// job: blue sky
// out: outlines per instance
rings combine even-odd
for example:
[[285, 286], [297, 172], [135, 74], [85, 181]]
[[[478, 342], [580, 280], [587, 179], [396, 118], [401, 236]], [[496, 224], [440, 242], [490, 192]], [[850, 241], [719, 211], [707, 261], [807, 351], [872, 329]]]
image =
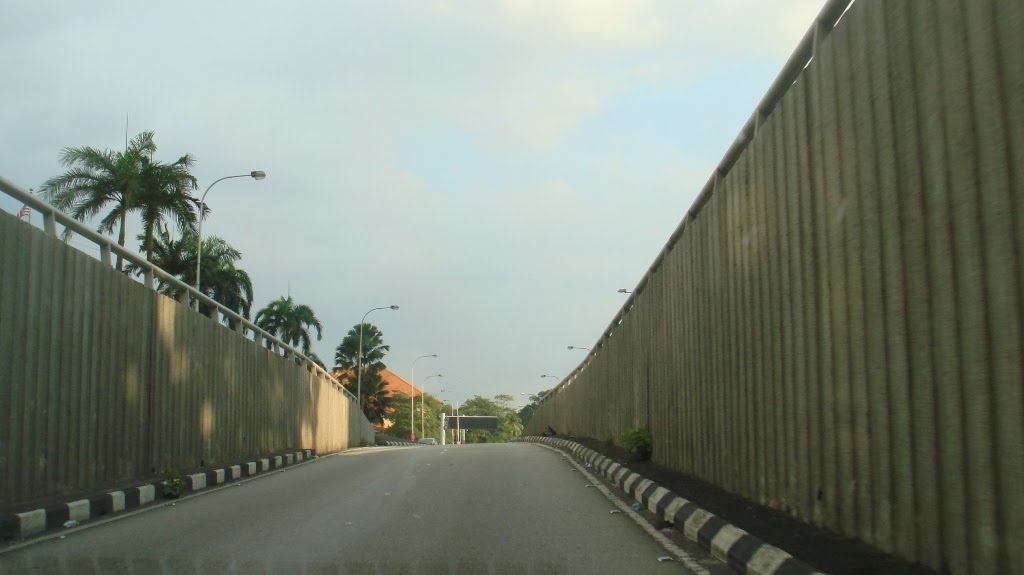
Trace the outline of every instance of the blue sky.
[[[206, 199], [212, 211], [203, 232], [220, 236], [243, 252], [242, 266], [254, 277], [256, 309], [287, 292], [315, 309], [326, 330], [314, 350], [328, 361], [344, 334], [370, 308], [398, 303], [400, 311], [377, 311], [370, 316], [390, 344], [389, 367], [408, 379], [413, 358], [433, 352], [441, 357], [417, 363], [419, 374], [444, 373], [427, 388], [450, 401], [480, 395], [533, 393], [555, 384], [540, 374], [567, 375], [585, 356], [567, 345], [591, 347], [623, 302], [616, 289], [636, 285], [823, 4], [822, 0], [618, 1], [594, 0], [526, 0], [155, 3], [108, 1], [87, 3], [43, 1], [0, 6], [7, 33], [0, 39], [0, 66], [6, 78], [0, 106], [0, 175], [30, 189], [60, 171], [58, 156], [63, 146], [123, 147], [126, 112], [131, 134], [153, 129], [165, 162], [191, 152], [202, 189], [221, 176], [261, 169], [269, 176], [259, 183], [240, 178], [218, 184]], [[0, 194], [0, 208], [13, 213], [21, 207]]]

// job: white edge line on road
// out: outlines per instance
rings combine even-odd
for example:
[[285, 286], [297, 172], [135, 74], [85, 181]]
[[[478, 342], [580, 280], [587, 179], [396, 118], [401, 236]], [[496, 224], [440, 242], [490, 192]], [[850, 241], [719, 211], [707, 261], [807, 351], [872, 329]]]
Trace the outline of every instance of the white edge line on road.
[[[657, 530], [639, 514], [635, 512], [620, 499], [609, 491], [602, 481], [598, 480], [576, 461], [571, 457], [566, 459], [571, 463], [613, 504], [628, 516], [650, 536], [694, 573], [698, 575], [710, 575], [710, 571], [701, 565], [688, 553]], [[542, 447], [561, 454], [560, 450], [541, 444], [536, 444]]]

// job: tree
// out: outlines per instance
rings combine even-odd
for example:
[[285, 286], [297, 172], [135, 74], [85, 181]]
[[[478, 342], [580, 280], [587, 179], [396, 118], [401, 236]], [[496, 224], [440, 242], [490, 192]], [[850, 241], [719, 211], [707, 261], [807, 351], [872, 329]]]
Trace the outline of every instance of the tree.
[[[378, 374], [386, 367], [382, 360], [391, 347], [383, 343], [383, 334], [377, 327], [369, 323], [355, 325], [336, 348], [335, 361], [335, 370], [342, 370], [354, 375], [347, 379], [346, 385], [353, 394], [360, 393], [356, 371], [358, 365], [362, 365], [362, 410], [372, 422], [382, 423], [390, 402], [389, 392], [383, 387], [383, 381]], [[362, 337], [362, 360], [358, 362], [360, 343], [360, 333]]]
[[[151, 247], [155, 229], [168, 217], [174, 219], [183, 233], [195, 226], [198, 203], [186, 190], [196, 188], [196, 181], [188, 172], [194, 161], [187, 154], [168, 166], [152, 160], [156, 148], [153, 132], [143, 132], [135, 137], [123, 153], [89, 147], [63, 148], [59, 162], [67, 169], [62, 175], [48, 179], [40, 188], [41, 194], [54, 206], [82, 222], [98, 215], [109, 205], [113, 205], [111, 211], [101, 218], [97, 231], [101, 233], [113, 233], [114, 227], [118, 227], [118, 245], [125, 246], [126, 218], [130, 211], [140, 211], [143, 215], [144, 233], [149, 239], [146, 246]], [[123, 258], [119, 255], [117, 259], [117, 269], [122, 270]]]
[[[149, 261], [154, 265], [176, 277], [184, 283], [192, 284], [193, 280], [195, 263], [195, 236], [176, 239], [172, 237], [167, 227], [163, 226], [155, 235], [151, 248]], [[176, 297], [178, 290], [162, 278], [157, 277], [157, 290], [170, 297]], [[125, 268], [131, 274], [143, 275], [144, 271], [142, 267], [130, 263]], [[140, 234], [137, 239], [144, 244], [146, 237]]]
[[497, 431], [497, 435], [500, 441], [506, 442], [523, 434], [524, 425], [516, 412], [509, 410], [502, 414], [499, 419], [499, 423]]
[[242, 254], [222, 239], [215, 236], [203, 240], [202, 254], [202, 264], [203, 270], [200, 291], [222, 305], [249, 319], [253, 295], [251, 279], [247, 273], [236, 265]]
[[[383, 379], [380, 374], [380, 370], [364, 370], [361, 386], [362, 402], [362, 411], [371, 423], [382, 425], [394, 404], [390, 391], [385, 388]], [[353, 395], [357, 394], [357, 380], [353, 377], [347, 377], [343, 382], [345, 386]]]
[[513, 395], [503, 394], [499, 394], [494, 397], [495, 400], [500, 403], [502, 410], [508, 410], [508, 404], [511, 403], [514, 399]]
[[393, 421], [392, 426], [388, 428], [388, 434], [399, 438], [409, 438], [412, 431], [419, 437], [422, 422], [424, 430], [423, 437], [433, 437], [439, 440], [441, 436], [440, 417], [445, 408], [441, 402], [429, 394], [422, 396], [425, 411], [421, 411], [421, 396], [417, 396], [415, 408], [415, 430], [410, 429], [410, 415], [411, 403], [410, 396], [401, 392], [395, 392], [391, 398], [391, 410], [387, 416], [388, 420]]
[[303, 353], [310, 360], [320, 367], [323, 370], [327, 371], [326, 365], [318, 355], [311, 350]]
[[[252, 280], [245, 271], [237, 267], [236, 262], [241, 259], [242, 254], [219, 237], [211, 236], [203, 239], [203, 268], [201, 292], [225, 307], [248, 319], [253, 298]], [[196, 234], [188, 232], [178, 239], [173, 238], [164, 225], [154, 237], [150, 262], [189, 285], [194, 285], [196, 257]], [[158, 290], [170, 297], [177, 297], [178, 289], [159, 279]], [[144, 270], [130, 263], [125, 269], [131, 273], [142, 274]], [[145, 241], [144, 236], [140, 236], [140, 241]]]
[[189, 170], [195, 162], [190, 155], [185, 155], [169, 165], [161, 164], [145, 156], [142, 161], [142, 184], [134, 203], [142, 218], [145, 252], [148, 260], [152, 261], [155, 230], [168, 219], [173, 219], [178, 229], [184, 232], [194, 232], [197, 224], [197, 212], [200, 204], [189, 192], [198, 188], [196, 179]]
[[310, 329], [316, 328], [317, 340], [322, 339], [322, 326], [310, 306], [295, 303], [292, 298], [288, 296], [278, 298], [256, 313], [255, 322], [258, 326], [287, 344], [294, 346], [301, 346], [302, 354], [310, 356], [311, 352]]
[[548, 392], [542, 392], [539, 394], [531, 395], [529, 398], [529, 403], [519, 410], [518, 415], [523, 426], [527, 425], [532, 418], [535, 411], [539, 405], [541, 398]]
[[[359, 362], [363, 366], [365, 378], [365, 370], [370, 369], [382, 370], [386, 367], [382, 362], [383, 358], [391, 347], [383, 344], [383, 334], [377, 327], [369, 323], [355, 325], [343, 339], [336, 349], [335, 358], [335, 369], [350, 370], [355, 370]], [[362, 337], [362, 361], [358, 362], [360, 333]]]
[[[498, 418], [498, 426], [496, 430], [474, 430], [469, 437], [478, 442], [506, 442], [522, 433], [523, 425], [517, 413], [513, 410], [496, 402], [478, 395], [468, 400], [460, 409], [460, 415], [473, 415], [494, 416]], [[511, 396], [499, 395], [494, 398], [500, 401], [507, 397], [511, 401]]]

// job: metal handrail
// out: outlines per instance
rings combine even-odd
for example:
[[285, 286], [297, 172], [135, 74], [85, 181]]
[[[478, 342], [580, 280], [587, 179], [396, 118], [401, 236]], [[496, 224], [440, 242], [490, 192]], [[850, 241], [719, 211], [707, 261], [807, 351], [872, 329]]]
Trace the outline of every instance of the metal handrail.
[[158, 278], [163, 282], [179, 290], [179, 301], [187, 295], [196, 299], [237, 325], [241, 336], [249, 339], [244, 330], [249, 330], [255, 338], [249, 341], [259, 344], [264, 340], [273, 344], [272, 353], [278, 354], [277, 349], [283, 350], [282, 357], [296, 357], [307, 367], [331, 380], [337, 388], [354, 400], [355, 396], [328, 372], [300, 352], [233, 311], [205, 295], [166, 271], [154, 265], [144, 257], [119, 245], [115, 242], [93, 230], [0, 175], [0, 191], [42, 214], [44, 219], [44, 231], [49, 235], [57, 237], [57, 223], [100, 247], [100, 260], [107, 265], [111, 265], [111, 254], [115, 254], [143, 269], [145, 287], [155, 290], [153, 278]]
[[689, 222], [697, 218], [700, 212], [717, 188], [718, 183], [730, 170], [755, 137], [761, 125], [796, 81], [813, 58], [823, 40], [832, 31], [843, 15], [856, 0], [828, 0], [779, 73], [702, 189], [696, 199], [653, 262], [606, 329], [580, 364], [546, 395], [538, 403], [544, 403], [564, 387], [570, 384], [585, 370], [632, 308], [636, 299], [644, 290], [650, 278], [659, 268], [665, 257], [678, 241]]

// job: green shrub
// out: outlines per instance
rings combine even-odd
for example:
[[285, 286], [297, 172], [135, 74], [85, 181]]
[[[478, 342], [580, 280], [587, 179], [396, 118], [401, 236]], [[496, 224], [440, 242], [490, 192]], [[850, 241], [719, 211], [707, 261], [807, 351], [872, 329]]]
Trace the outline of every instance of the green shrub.
[[181, 474], [176, 471], [166, 471], [167, 478], [164, 482], [163, 493], [163, 497], [169, 499], [175, 499], [180, 498], [185, 488], [185, 481]]
[[651, 455], [651, 434], [649, 430], [645, 428], [635, 428], [623, 432], [620, 436], [620, 440], [623, 446], [633, 457], [637, 461], [644, 461], [649, 459]]

